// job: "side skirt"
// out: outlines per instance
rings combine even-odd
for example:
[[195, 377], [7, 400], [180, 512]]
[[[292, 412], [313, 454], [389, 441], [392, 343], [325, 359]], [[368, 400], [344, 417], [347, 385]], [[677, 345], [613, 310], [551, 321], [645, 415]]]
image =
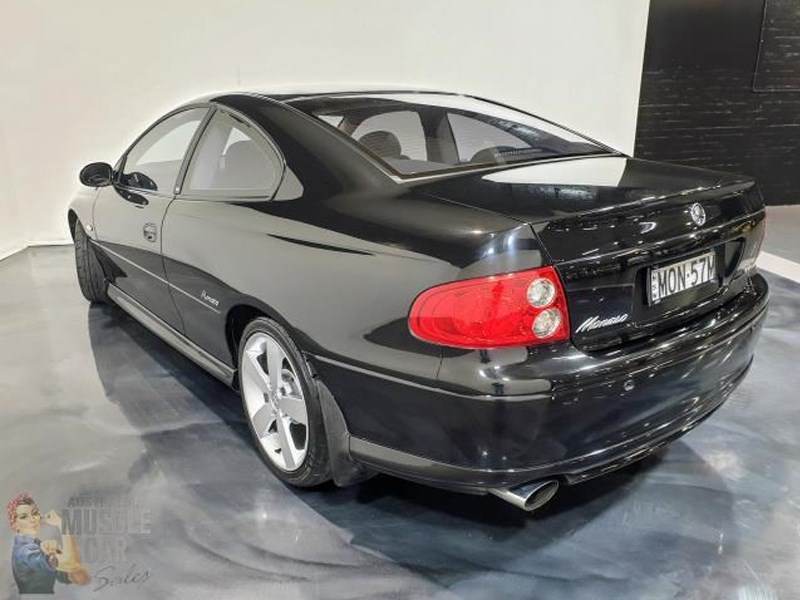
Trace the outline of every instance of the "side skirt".
[[207, 371], [228, 385], [234, 387], [237, 371], [213, 356], [167, 324], [135, 300], [109, 282], [108, 289], [108, 296], [123, 310], [168, 344]]

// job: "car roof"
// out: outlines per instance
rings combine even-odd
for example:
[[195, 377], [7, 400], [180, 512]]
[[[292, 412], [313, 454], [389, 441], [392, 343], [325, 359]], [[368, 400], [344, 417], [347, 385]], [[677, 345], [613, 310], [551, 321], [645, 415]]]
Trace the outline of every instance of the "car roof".
[[308, 98], [351, 95], [367, 94], [418, 93], [452, 95], [462, 95], [457, 93], [444, 91], [439, 89], [417, 86], [411, 87], [393, 84], [374, 85], [349, 85], [316, 84], [312, 85], [305, 85], [277, 86], [258, 88], [223, 91], [207, 94], [190, 102], [192, 103], [212, 101], [217, 98], [232, 95], [260, 96], [281, 102], [288, 103]]

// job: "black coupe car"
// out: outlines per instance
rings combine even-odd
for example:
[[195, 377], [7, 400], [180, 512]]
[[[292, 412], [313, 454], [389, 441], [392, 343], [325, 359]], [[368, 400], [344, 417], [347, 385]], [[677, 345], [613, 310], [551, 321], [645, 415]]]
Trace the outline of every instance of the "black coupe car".
[[559, 126], [516, 109], [466, 95], [427, 92], [387, 91], [298, 94], [227, 93], [205, 97], [172, 111], [143, 133], [114, 165], [93, 162], [80, 172], [85, 187], [68, 211], [81, 290], [89, 301], [111, 301], [217, 377], [239, 389], [256, 444], [270, 469], [286, 483], [309, 487], [331, 479], [340, 485], [358, 482], [378, 471], [463, 492], [493, 493], [529, 511], [550, 500], [560, 484], [574, 484], [635, 461], [693, 428], [723, 403], [747, 372], [766, 312], [769, 289], [754, 267], [765, 229], [763, 201], [753, 181], [745, 177], [634, 159]]

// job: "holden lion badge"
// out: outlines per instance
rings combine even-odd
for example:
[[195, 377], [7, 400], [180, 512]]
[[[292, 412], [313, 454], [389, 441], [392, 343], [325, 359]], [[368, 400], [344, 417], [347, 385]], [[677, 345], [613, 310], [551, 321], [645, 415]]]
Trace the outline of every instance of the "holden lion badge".
[[694, 203], [690, 208], [690, 215], [692, 219], [696, 225], [701, 226], [705, 224], [706, 220], [706, 213], [703, 207], [698, 203]]

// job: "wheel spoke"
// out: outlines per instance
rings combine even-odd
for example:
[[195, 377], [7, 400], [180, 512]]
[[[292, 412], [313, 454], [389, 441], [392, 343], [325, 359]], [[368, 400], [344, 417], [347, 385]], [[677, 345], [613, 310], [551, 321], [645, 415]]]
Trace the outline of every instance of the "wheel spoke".
[[304, 425], [307, 425], [307, 414], [304, 400], [299, 397], [290, 395], [288, 396], [281, 396], [279, 400], [279, 406], [284, 412], [293, 422]]
[[247, 354], [253, 374], [252, 380], [264, 394], [269, 392], [269, 380], [257, 358], [262, 355], [262, 352], [258, 352], [248, 351]]
[[258, 437], [261, 438], [265, 436], [270, 425], [275, 418], [274, 410], [271, 404], [266, 403], [256, 411], [252, 418], [253, 429]]
[[269, 338], [267, 342], [267, 346], [266, 350], [267, 354], [268, 379], [270, 387], [277, 394], [280, 384], [283, 365], [284, 355], [283, 351], [275, 340]]
[[288, 425], [287, 420], [283, 418], [278, 417], [277, 422], [277, 429], [282, 458], [283, 456], [287, 469], [292, 470], [296, 468], [295, 451]]

